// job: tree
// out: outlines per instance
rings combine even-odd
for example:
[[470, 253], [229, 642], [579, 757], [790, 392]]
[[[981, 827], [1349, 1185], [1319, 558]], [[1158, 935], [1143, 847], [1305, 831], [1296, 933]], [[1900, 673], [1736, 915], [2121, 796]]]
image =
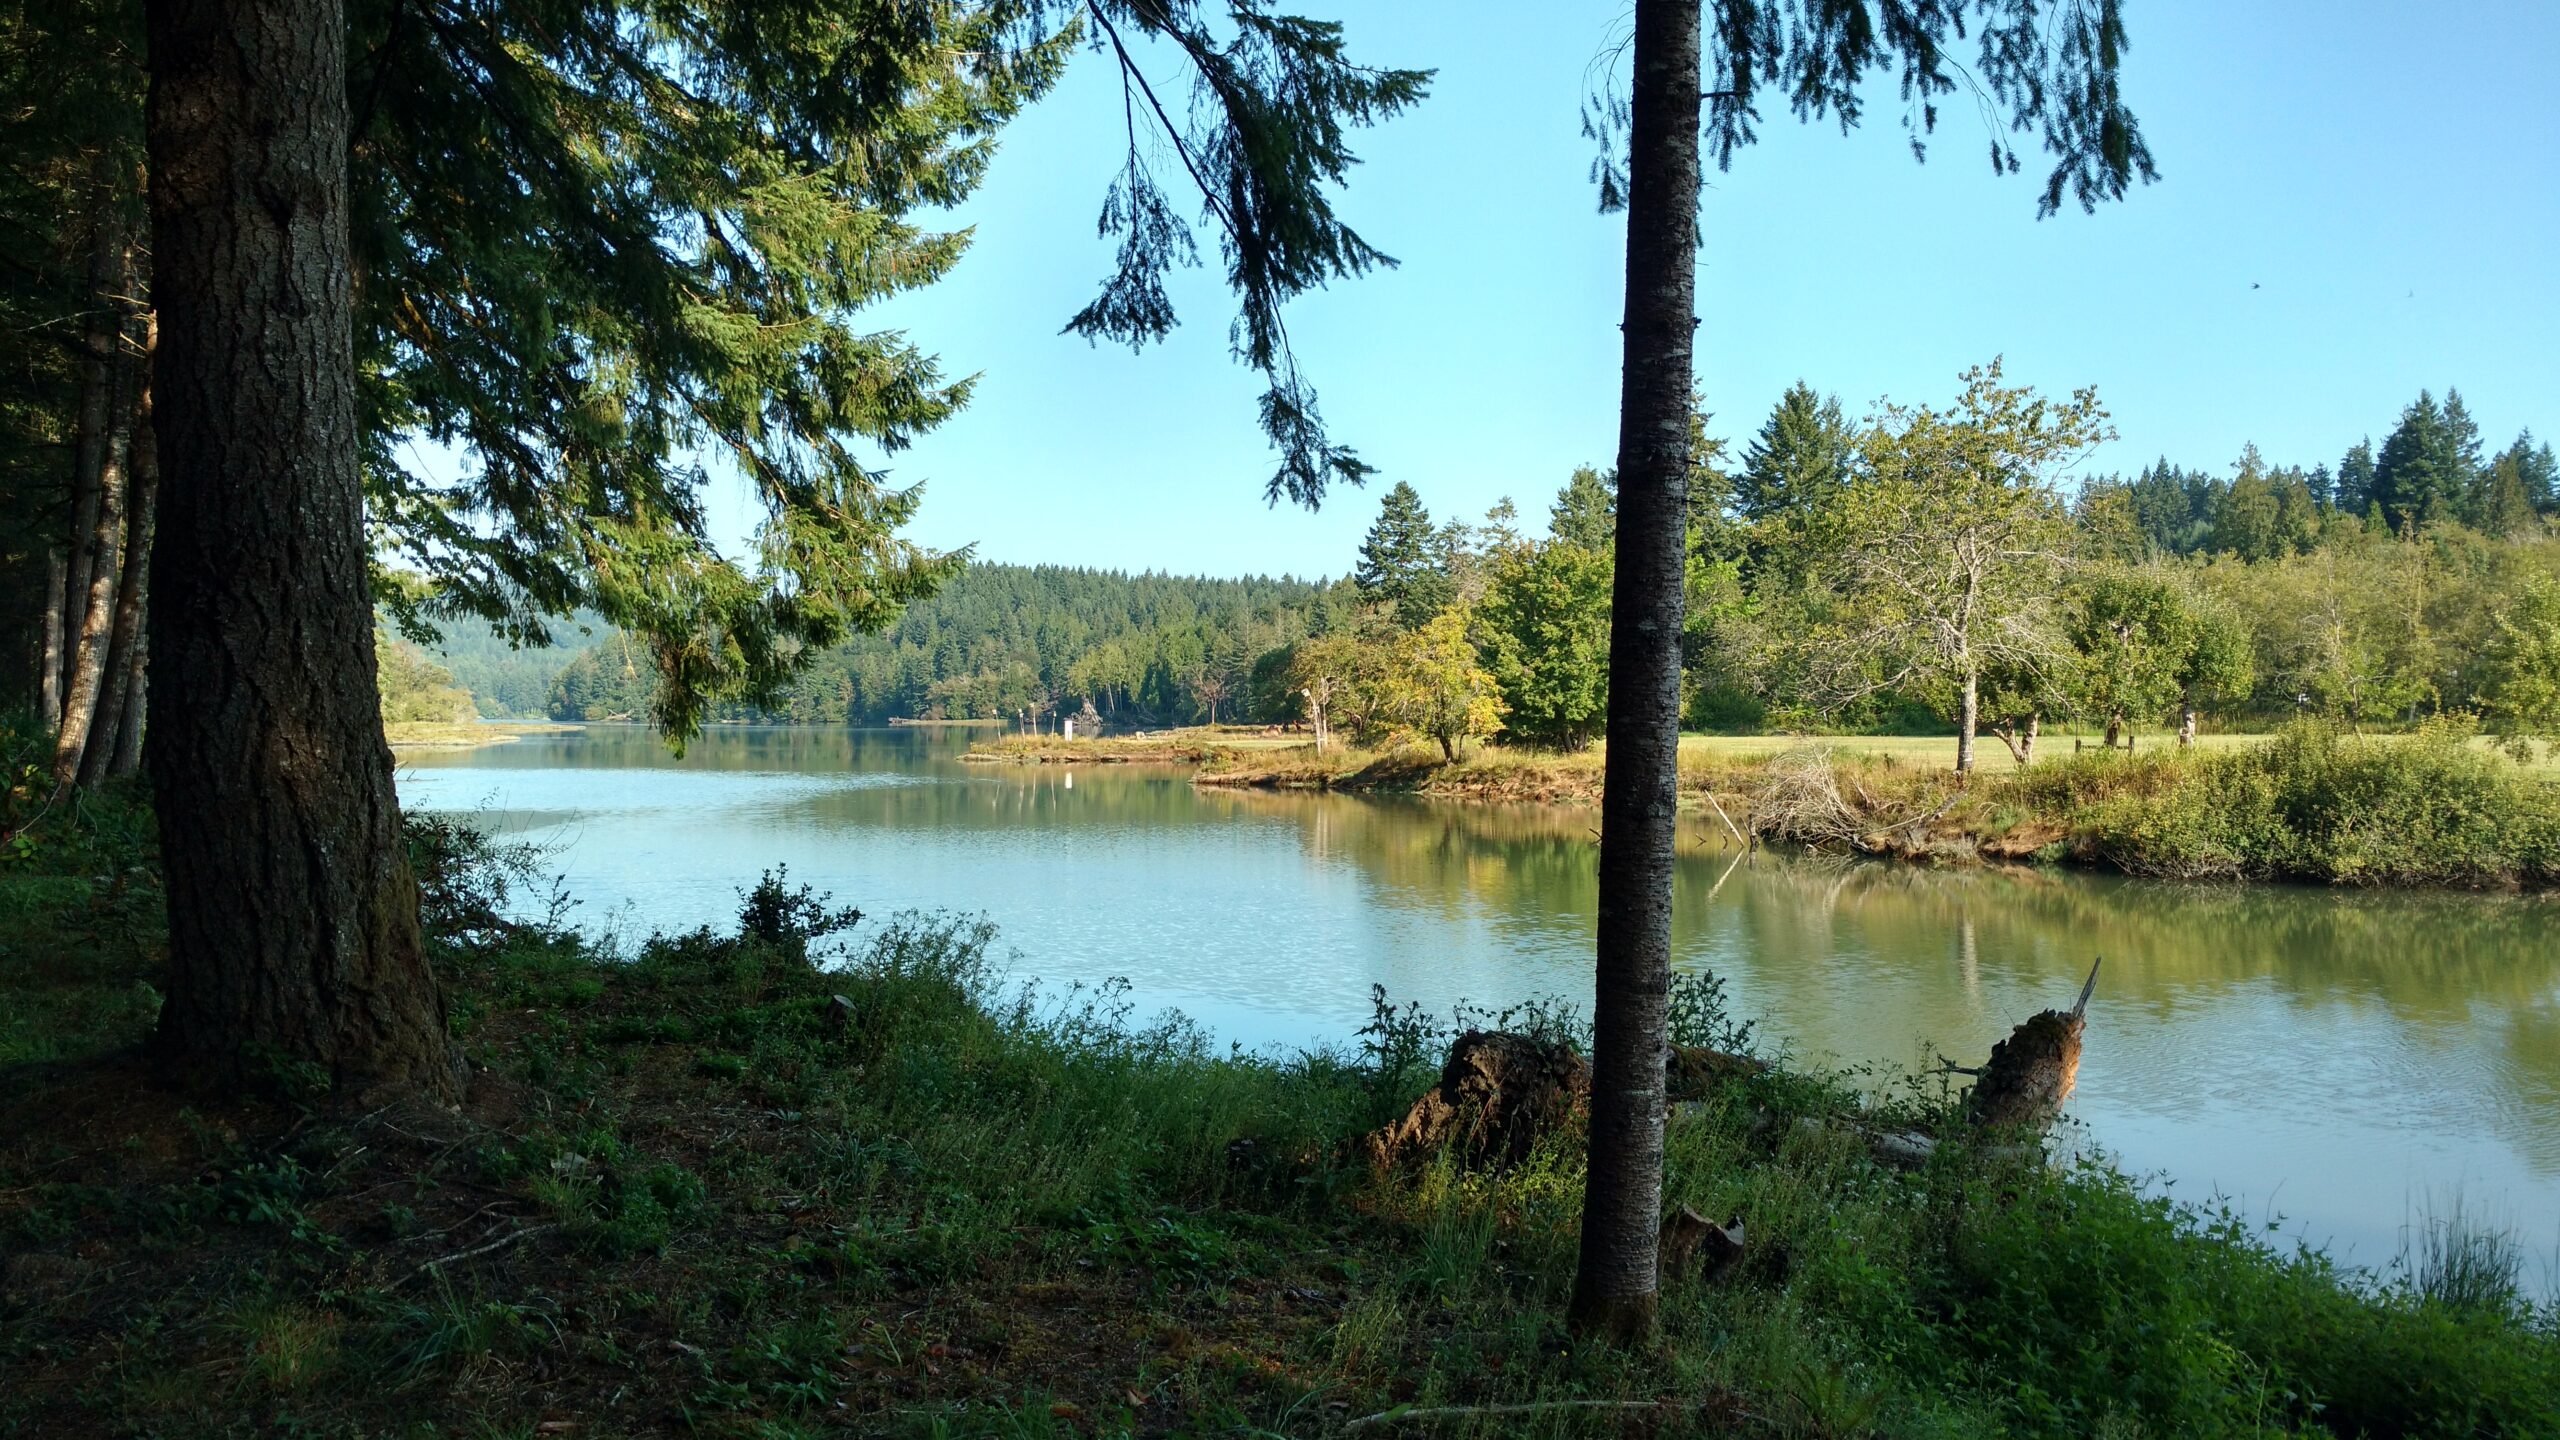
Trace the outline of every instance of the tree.
[[2063, 650], [2051, 622], [2073, 539], [2055, 478], [2112, 433], [2092, 391], [2083, 388], [2067, 402], [2051, 402], [2028, 388], [2004, 386], [1999, 361], [1967, 371], [1965, 390], [1953, 411], [1890, 407], [1863, 440], [1863, 479], [1842, 493], [1834, 529], [1843, 542], [1820, 562], [1819, 577], [1835, 617], [1806, 636], [1817, 694], [1836, 706], [1887, 691], [1917, 688], [1957, 724], [1959, 774], [1973, 769], [1983, 676], [1994, 668], [2033, 675], [2060, 662]]
[[2520, 761], [2531, 759], [2532, 741], [2560, 742], [2560, 587], [2544, 576], [2529, 576], [2511, 600], [2494, 614], [2495, 633], [2486, 656], [2487, 676], [2482, 698], [2488, 727]]
[[1559, 490], [1549, 513], [1549, 535], [1554, 541], [1605, 554], [1614, 543], [1616, 520], [1615, 477], [1587, 465], [1576, 468], [1565, 486]]
[[2132, 746], [2126, 731], [2137, 721], [2180, 707], [2180, 743], [2192, 743], [2197, 708], [2210, 700], [2245, 695], [2251, 678], [2249, 636], [2228, 607], [2195, 586], [2187, 571], [2173, 564], [2154, 563], [2131, 567], [2098, 567], [2078, 579], [2068, 604], [2067, 634], [2078, 656], [2084, 704], [2105, 723], [2105, 744]]
[[1486, 639], [1486, 660], [1501, 689], [1507, 734], [1532, 744], [1579, 751], [1596, 735], [1607, 714], [1609, 613], [1613, 568], [1608, 551], [1558, 539], [1516, 555], [1499, 566], [1477, 618]]
[[1743, 455], [1743, 468], [1736, 477], [1732, 505], [1741, 517], [1758, 525], [1822, 508], [1848, 481], [1856, 453], [1856, 439], [1836, 397], [1821, 396], [1800, 379], [1789, 387]]
[[[2034, 0], [1985, 0], [1975, 8], [1887, 6], [1883, 24], [1867, 0], [1791, 5], [1715, 0], [1713, 25], [1703, 24], [1703, 0], [1635, 0], [1630, 91], [1585, 113], [1602, 149], [1595, 170], [1602, 208], [1628, 211], [1616, 555], [1594, 1015], [1594, 1087], [1590, 1156], [1571, 1321], [1582, 1331], [1627, 1338], [1651, 1331], [1657, 1306], [1662, 1120], [1686, 540], [1689, 516], [1697, 220], [1701, 180], [1701, 108], [1706, 102], [1704, 143], [1722, 166], [1757, 137], [1759, 85], [1775, 86], [1799, 117], [1855, 123], [1863, 112], [1860, 85], [1870, 68], [1897, 63], [1915, 154], [1935, 125], [1937, 100], [1965, 82], [2017, 132], [2036, 126], [2054, 159], [2039, 210], [2051, 214], [2067, 192], [2087, 209], [2154, 174], [2148, 151], [2116, 85], [2125, 34], [2115, 0], [2054, 13]], [[1980, 60], [1961, 82], [1945, 41], [1978, 28]], [[1995, 169], [2019, 168], [2013, 145], [1996, 135], [1989, 145]], [[1711, 86], [1702, 48], [1715, 45]]]
[[2424, 391], [2404, 410], [2399, 424], [2386, 440], [2375, 463], [2371, 497], [2394, 534], [2427, 525], [2459, 518], [2468, 496], [2468, 480], [2456, 436], [2445, 411], [2428, 391]]
[[277, 1062], [313, 1067], [344, 1097], [410, 1090], [447, 1100], [460, 1094], [461, 1065], [422, 946], [417, 886], [406, 860], [376, 684], [350, 308], [345, 30], [336, 0], [153, 0], [147, 11], [153, 78], [148, 124], [159, 346], [154, 369], [163, 498], [150, 601], [153, 675], [163, 694], [186, 697], [156, 716], [147, 757], [157, 803], [170, 922], [168, 984], [158, 1035], [164, 1058], [189, 1076], [247, 1082]]
[[1356, 636], [1347, 630], [1337, 630], [1302, 640], [1292, 648], [1288, 670], [1291, 685], [1304, 698], [1312, 728], [1315, 749], [1321, 754], [1331, 741], [1331, 723], [1338, 706], [1358, 693], [1372, 662]]
[[1463, 610], [1446, 609], [1420, 628], [1397, 635], [1388, 643], [1375, 675], [1377, 697], [1372, 706], [1372, 719], [1423, 735], [1438, 743], [1445, 761], [1454, 762], [1462, 742], [1494, 733], [1502, 721], [1503, 707], [1493, 676], [1482, 667]]
[[1366, 599], [1391, 608], [1398, 624], [1408, 631], [1420, 629], [1454, 599], [1454, 588], [1443, 562], [1440, 537], [1418, 495], [1408, 483], [1400, 481], [1384, 495], [1379, 516], [1365, 535], [1355, 569], [1355, 580]]
[[2361, 516], [2378, 501], [2375, 456], [2369, 437], [2361, 440], [2347, 451], [2339, 465], [2335, 484], [2334, 507], [2345, 514]]

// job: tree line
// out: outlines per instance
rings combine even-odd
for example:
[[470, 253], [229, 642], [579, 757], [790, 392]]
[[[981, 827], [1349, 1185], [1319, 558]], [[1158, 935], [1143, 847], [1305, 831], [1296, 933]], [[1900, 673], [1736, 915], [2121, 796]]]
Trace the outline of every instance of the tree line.
[[[1683, 718], [1693, 729], [1964, 729], [1969, 683], [1974, 727], [2025, 763], [2047, 725], [2081, 723], [2112, 747], [2156, 726], [2191, 740], [2204, 717], [2251, 725], [2311, 711], [2355, 724], [2401, 724], [2444, 710], [2472, 710], [2509, 737], [2554, 734], [2560, 552], [2549, 532], [2560, 505], [2551, 449], [2527, 432], [2487, 459], [2457, 392], [2412, 401], [2379, 451], [2360, 440], [2337, 466], [2275, 466], [2249, 445], [2225, 475], [2158, 462], [2131, 476], [2069, 473], [2108, 430], [2094, 395], [2048, 400], [1984, 366], [1946, 410], [1887, 405], [1860, 422], [1804, 382], [1790, 388], [1736, 454], [1699, 432], [1686, 546]], [[1476, 523], [1437, 521], [1411, 485], [1392, 486], [1343, 579], [1216, 579], [974, 564], [880, 631], [831, 648], [802, 668], [772, 704], [714, 706], [719, 720], [874, 725], [895, 718], [1000, 719], [1044, 728], [1084, 707], [1119, 727], [1205, 722], [1312, 725], [1319, 738], [1430, 742], [1451, 756], [1472, 740], [1575, 750], [1597, 737], [1607, 712], [1615, 474], [1586, 465], [1558, 489], [1536, 534], [1507, 499]], [[521, 663], [544, 655], [485, 644], [448, 653], [456, 675], [506, 712], [575, 720], [645, 720], [657, 685], [645, 651], [609, 632], [534, 676]]]

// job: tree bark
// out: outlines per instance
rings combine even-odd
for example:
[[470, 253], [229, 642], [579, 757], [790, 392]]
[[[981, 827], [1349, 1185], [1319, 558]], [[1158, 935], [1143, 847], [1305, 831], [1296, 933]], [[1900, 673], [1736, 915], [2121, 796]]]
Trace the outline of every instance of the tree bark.
[[61, 683], [64, 655], [63, 596], [68, 579], [67, 558], [59, 548], [48, 552], [46, 586], [44, 593], [38, 700], [40, 722], [49, 730], [59, 725], [62, 698]]
[[1956, 770], [1959, 776], [1968, 775], [1974, 770], [1976, 742], [1979, 725], [1979, 691], [1978, 676], [1969, 670], [1964, 674], [1959, 701], [1959, 728]]
[[158, 473], [150, 375], [151, 358], [156, 345], [156, 317], [146, 316], [127, 479], [129, 498], [122, 573], [108, 643], [104, 687], [77, 771], [80, 784], [93, 785], [117, 771], [116, 762], [125, 746], [123, 734], [129, 727], [138, 734], [140, 722], [135, 694], [150, 557], [154, 540]]
[[151, 688], [182, 700], [156, 716], [145, 751], [158, 805], [169, 916], [169, 979], [158, 1034], [163, 1059], [181, 1080], [326, 1080], [339, 1100], [361, 1103], [404, 1093], [456, 1098], [462, 1075], [421, 941], [418, 888], [404, 856], [390, 754], [381, 734], [359, 473], [350, 289], [345, 28], [340, 0], [147, 0], [152, 76], [147, 125], [160, 341], [155, 380], [161, 487], [149, 614]]
[[[95, 482], [94, 525], [88, 537], [75, 537], [86, 546], [86, 590], [71, 597], [77, 622], [69, 635], [69, 657], [60, 722], [56, 730], [52, 775], [57, 792], [74, 784], [100, 717], [127, 553], [127, 515], [130, 461], [140, 376], [134, 355], [128, 348], [129, 328], [120, 317], [111, 340], [109, 410], [103, 427], [104, 443]], [[131, 270], [121, 266], [116, 290], [120, 297]], [[124, 301], [114, 299], [121, 317]]]
[[97, 553], [102, 487], [113, 432], [121, 422], [114, 400], [122, 309], [119, 300], [129, 242], [115, 194], [115, 176], [109, 163], [101, 160], [96, 177], [88, 295], [91, 316], [82, 340], [80, 399], [70, 495], [69, 547], [62, 586], [52, 600], [62, 641], [56, 657], [53, 698], [46, 720], [59, 731], [75, 673], [78, 634], [85, 619]]
[[1618, 508], [1598, 906], [1593, 1098], [1579, 1262], [1568, 1320], [1581, 1333], [1622, 1340], [1650, 1334], [1656, 1320], [1671, 907], [1673, 885], [1683, 588], [1692, 400], [1697, 206], [1700, 192], [1701, 18], [1699, 0], [1635, 0]]
[[2199, 718], [2198, 711], [2192, 706], [2182, 706], [2180, 724], [2177, 734], [2177, 743], [2182, 748], [2192, 746], [2196, 737]]

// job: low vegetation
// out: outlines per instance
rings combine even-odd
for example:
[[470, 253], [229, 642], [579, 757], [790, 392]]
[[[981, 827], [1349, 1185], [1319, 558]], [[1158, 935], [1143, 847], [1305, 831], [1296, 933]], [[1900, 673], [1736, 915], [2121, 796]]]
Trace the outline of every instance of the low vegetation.
[[[2560, 883], [2560, 787], [2547, 764], [2520, 767], [2460, 721], [2443, 721], [2404, 735], [2365, 736], [2309, 721], [2268, 736], [2208, 738], [2194, 747], [2057, 752], [2031, 766], [1956, 776], [1945, 738], [1688, 737], [1681, 754], [1682, 803], [1720, 836], [1947, 864], [1983, 861], [2070, 863], [2159, 878], [2478, 888], [2544, 887]], [[1450, 762], [1430, 747], [1316, 752], [1311, 746], [1187, 731], [1141, 740], [1070, 741], [1016, 737], [975, 750], [973, 758], [1069, 763], [1131, 758], [1197, 767], [1193, 783], [1212, 788], [1323, 789], [1502, 803], [1597, 805], [1605, 772], [1603, 752], [1550, 753], [1481, 746]]]
[[[1747, 1227], [1745, 1257], [1716, 1281], [1673, 1284], [1659, 1343], [1629, 1351], [1571, 1344], [1558, 1321], [1573, 1267], [1581, 1137], [1569, 1127], [1499, 1174], [1464, 1173], [1445, 1158], [1379, 1173], [1356, 1143], [1429, 1085], [1447, 1030], [1383, 1005], [1355, 1051], [1236, 1057], [1176, 1018], [1133, 1024], [1112, 989], [1044, 996], [1008, 986], [984, 927], [916, 916], [878, 924], [770, 875], [729, 928], [659, 936], [617, 954], [544, 922], [528, 858], [449, 827], [414, 827], [441, 970], [474, 1075], [468, 1106], [332, 1114], [288, 1065], [261, 1096], [184, 1097], [147, 1088], [130, 1056], [155, 1008], [156, 901], [140, 812], [110, 797], [0, 873], [8, 1081], [0, 1157], [0, 1431], [13, 1434], [942, 1436], [1464, 1434], [2533, 1436], [2560, 1433], [2560, 1320], [2520, 1291], [2515, 1245], [2449, 1222], [2382, 1276], [2282, 1252], [2235, 1214], [2179, 1209], [2097, 1164], [2051, 1169], [1963, 1146], [1951, 1096], [1934, 1084], [1863, 1095], [1855, 1078], [1740, 1072], [1674, 1120], [1669, 1198]], [[1922, 1169], [1879, 1169], [1847, 1118], [1948, 1135]], [[1683, 1042], [1734, 1044], [1715, 989], [1692, 982], [1677, 997]], [[1572, 1038], [1573, 1016], [1543, 1011], [1487, 1022]]]

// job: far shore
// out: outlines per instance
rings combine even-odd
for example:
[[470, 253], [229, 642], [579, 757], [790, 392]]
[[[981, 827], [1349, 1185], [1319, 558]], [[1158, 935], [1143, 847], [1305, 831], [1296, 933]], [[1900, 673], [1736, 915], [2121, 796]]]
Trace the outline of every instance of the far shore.
[[431, 722], [386, 722], [384, 736], [395, 752], [423, 750], [461, 750], [513, 743], [526, 736], [574, 732], [585, 727], [574, 723], [481, 721]]

